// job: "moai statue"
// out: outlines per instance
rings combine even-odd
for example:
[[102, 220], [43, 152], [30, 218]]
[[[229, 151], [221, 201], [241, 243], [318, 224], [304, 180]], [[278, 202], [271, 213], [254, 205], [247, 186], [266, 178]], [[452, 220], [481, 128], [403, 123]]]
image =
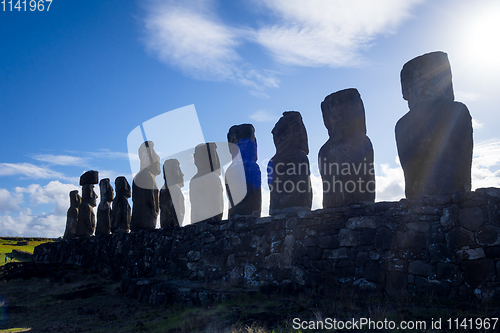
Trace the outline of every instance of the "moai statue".
[[110, 180], [107, 178], [101, 180], [99, 184], [100, 188], [101, 200], [98, 206], [97, 215], [97, 224], [95, 234], [100, 235], [111, 234], [111, 214], [112, 216], [111, 207], [111, 203], [113, 200], [113, 189], [110, 184]]
[[274, 143], [276, 147], [276, 153], [269, 162], [267, 168], [270, 193], [270, 214], [274, 214], [286, 208], [299, 207], [306, 209], [311, 209], [312, 201], [312, 191], [310, 179], [310, 170], [309, 161], [307, 156], [309, 151], [307, 133], [301, 117], [300, 113], [296, 111], [283, 112], [283, 115], [276, 124], [272, 131]]
[[229, 130], [227, 137], [229, 144], [229, 149], [233, 159], [232, 163], [228, 168], [225, 176], [226, 190], [229, 200], [229, 218], [239, 215], [253, 215], [260, 218], [262, 201], [261, 194], [261, 172], [257, 162], [257, 144], [254, 126], [250, 124], [234, 125]]
[[407, 198], [467, 191], [471, 191], [471, 172], [473, 141], [472, 132], [472, 121], [468, 109], [464, 104], [454, 101], [451, 69], [447, 54], [443, 52], [433, 52], [415, 58], [404, 65], [401, 74], [401, 79], [403, 98], [408, 101], [409, 112], [398, 121], [395, 129], [398, 152], [405, 177], [405, 193]]
[[122, 176], [115, 178], [115, 183], [116, 195], [114, 199], [112, 204], [111, 217], [111, 231], [114, 233], [122, 232], [123, 233], [128, 233], [130, 229], [131, 217], [131, 209], [128, 200], [131, 196], [131, 189], [129, 184], [126, 178]]
[[161, 168], [160, 159], [154, 149], [154, 143], [151, 141], [146, 141], [139, 147], [140, 170], [134, 178], [132, 188], [132, 198], [133, 204], [131, 222], [131, 231], [154, 229], [156, 228], [157, 219], [159, 211], [159, 191], [156, 182], [155, 177], [161, 173]]
[[63, 238], [68, 239], [74, 238], [76, 234], [76, 229], [78, 222], [78, 218], [80, 206], [82, 202], [82, 199], [79, 194], [77, 189], [69, 193], [70, 201], [70, 206], [67, 212], [67, 216], [66, 227], [65, 232]]
[[94, 191], [94, 185], [98, 183], [98, 172], [93, 170], [84, 173], [80, 178], [80, 186], [82, 186], [82, 203], [80, 206], [78, 217], [78, 221], [76, 229], [76, 236], [90, 236], [94, 234], [95, 229], [96, 225], [95, 221], [95, 217], [93, 209], [96, 205], [97, 194]]
[[324, 122], [330, 138], [321, 148], [318, 155], [319, 169], [322, 178], [323, 188], [323, 208], [329, 208], [352, 204], [359, 202], [374, 202], [375, 196], [374, 151], [370, 140], [366, 134], [365, 113], [363, 103], [357, 89], [351, 88], [332, 93], [321, 103], [321, 108]]
[[191, 207], [191, 223], [203, 221], [218, 221], [222, 220], [223, 206], [223, 192], [222, 183], [220, 177], [220, 161], [216, 150], [217, 146], [214, 142], [200, 144], [195, 147], [194, 160], [196, 166], [198, 170], [197, 174], [191, 179], [189, 187]]
[[164, 162], [163, 168], [165, 184], [160, 191], [160, 224], [161, 228], [181, 227], [184, 218], [185, 210], [184, 197], [181, 189], [184, 185], [184, 176], [180, 168], [178, 159], [169, 159]]

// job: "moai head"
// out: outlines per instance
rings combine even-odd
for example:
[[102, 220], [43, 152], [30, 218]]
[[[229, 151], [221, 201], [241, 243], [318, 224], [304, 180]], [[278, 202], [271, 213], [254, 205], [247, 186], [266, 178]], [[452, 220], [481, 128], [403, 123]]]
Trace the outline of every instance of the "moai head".
[[154, 143], [151, 141], [146, 141], [142, 143], [138, 151], [140, 160], [140, 169], [141, 171], [148, 168], [151, 173], [158, 176], [161, 172], [160, 158], [154, 149]]
[[277, 153], [284, 152], [290, 149], [298, 149], [303, 150], [307, 155], [309, 152], [308, 145], [308, 141], [306, 129], [302, 121], [302, 118], [299, 112], [295, 111], [288, 111], [283, 113], [283, 115], [276, 124], [271, 133], [273, 134], [273, 140], [276, 147]]
[[174, 185], [178, 185], [179, 187], [183, 187], [184, 185], [184, 175], [181, 170], [180, 167], [179, 161], [176, 159], [169, 159], [164, 162], [163, 167], [165, 184], [168, 186]]
[[70, 199], [70, 206], [73, 207], [78, 207], [80, 206], [82, 202], [82, 198], [80, 197], [79, 192], [78, 190], [74, 190], [69, 193]]
[[99, 184], [100, 188], [101, 200], [103, 202], [111, 202], [113, 199], [113, 189], [110, 184], [110, 180], [107, 178], [103, 179], [102, 179]]
[[335, 140], [346, 139], [354, 135], [366, 135], [365, 113], [364, 106], [359, 93], [357, 89], [351, 88], [333, 93], [326, 97], [324, 101], [321, 103], [321, 107], [324, 123], [330, 137]]
[[91, 170], [84, 173], [80, 178], [80, 184], [82, 187], [82, 201], [88, 204], [93, 207], [96, 206], [97, 195], [94, 191], [94, 185], [98, 183], [98, 171]]
[[239, 125], [235, 125], [230, 128], [227, 136], [228, 142], [235, 145], [228, 145], [233, 158], [235, 158], [238, 153], [238, 147], [243, 161], [248, 162], [248, 161], [255, 162], [257, 161], [257, 144], [255, 134], [255, 127], [251, 124], [243, 124]]
[[115, 183], [116, 195], [119, 196], [123, 196], [127, 198], [131, 198], [131, 189], [129, 184], [126, 178], [122, 176], [120, 176], [115, 179]]
[[216, 150], [217, 146], [215, 142], [207, 143], [200, 144], [195, 147], [194, 158], [195, 165], [198, 169], [198, 175], [203, 175], [207, 174], [211, 172], [215, 172], [220, 175], [220, 163], [218, 155]]
[[411, 60], [404, 65], [401, 71], [401, 81], [403, 98], [408, 101], [410, 109], [420, 101], [442, 98], [448, 99], [454, 101], [454, 95], [452, 81], [451, 67], [446, 53], [438, 51], [422, 55]]
[[82, 186], [82, 200], [83, 202], [88, 204], [93, 207], [95, 208], [96, 204], [97, 195], [94, 190], [94, 185], [90, 184], [87, 184]]

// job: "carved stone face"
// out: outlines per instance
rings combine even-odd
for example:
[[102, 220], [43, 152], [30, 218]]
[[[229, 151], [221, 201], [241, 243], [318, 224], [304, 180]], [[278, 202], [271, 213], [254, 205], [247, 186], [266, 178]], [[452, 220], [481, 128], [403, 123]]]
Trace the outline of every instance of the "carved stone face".
[[201, 175], [207, 174], [211, 172], [216, 172], [220, 175], [220, 164], [218, 155], [216, 150], [217, 146], [215, 142], [207, 143], [200, 144], [195, 147], [194, 158], [194, 163], [198, 169], [198, 173]]
[[151, 141], [145, 141], [140, 147], [138, 151], [140, 160], [140, 169], [141, 171], [147, 168], [152, 174], [157, 175], [161, 173], [160, 158], [154, 149], [154, 143]]
[[113, 190], [110, 184], [110, 180], [107, 178], [101, 180], [99, 185], [100, 187], [101, 201], [109, 202], [113, 200]]
[[82, 199], [79, 194], [77, 189], [73, 191], [71, 191], [69, 195], [70, 197], [70, 205], [73, 207], [77, 207], [81, 205]]
[[288, 111], [283, 113], [283, 115], [272, 130], [274, 144], [275, 144], [277, 152], [285, 151], [288, 149], [301, 149], [308, 155], [308, 142], [307, 133], [301, 117], [300, 113], [296, 111]]
[[339, 91], [329, 95], [325, 99], [321, 104], [322, 113], [325, 126], [328, 130], [329, 136], [334, 139], [345, 139], [352, 135], [359, 134], [366, 134], [365, 112], [362, 100], [357, 89], [352, 88]]
[[239, 125], [235, 125], [231, 127], [227, 135], [228, 142], [230, 142], [229, 149], [234, 159], [240, 151], [243, 162], [244, 161], [257, 161], [257, 141], [255, 137], [255, 127], [251, 124], [243, 124]]
[[117, 196], [120, 195], [122, 195], [126, 197], [126, 198], [130, 198], [131, 196], [131, 189], [129, 184], [126, 178], [122, 176], [115, 178], [115, 185]]
[[94, 190], [94, 185], [90, 184], [87, 184], [82, 186], [82, 201], [88, 204], [93, 207], [95, 207], [96, 203], [97, 195]]
[[181, 170], [180, 168], [179, 161], [175, 159], [170, 159], [165, 161], [163, 166], [164, 174], [164, 178], [167, 185], [168, 186], [175, 185], [175, 184], [179, 186], [179, 187], [183, 187], [184, 185], [184, 175]]
[[415, 58], [406, 63], [401, 70], [401, 81], [403, 98], [408, 101], [410, 108], [420, 101], [438, 98], [445, 98], [454, 101], [454, 95], [452, 83], [452, 78], [451, 67], [446, 53], [442, 52], [432, 52]]

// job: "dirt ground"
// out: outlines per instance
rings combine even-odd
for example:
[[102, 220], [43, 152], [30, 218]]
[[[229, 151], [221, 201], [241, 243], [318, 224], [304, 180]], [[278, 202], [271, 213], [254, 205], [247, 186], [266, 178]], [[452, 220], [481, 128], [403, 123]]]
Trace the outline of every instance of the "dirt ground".
[[[294, 329], [294, 319], [321, 321], [327, 318], [340, 318], [344, 320], [366, 317], [375, 320], [389, 319], [398, 322], [402, 320], [422, 320], [428, 323], [427, 329], [418, 332], [446, 332], [442, 330], [429, 329], [431, 320], [439, 318], [475, 318], [500, 317], [500, 308], [497, 306], [438, 299], [431, 296], [394, 301], [380, 296], [370, 297], [342, 290], [335, 297], [326, 297], [312, 293], [296, 295], [266, 295], [258, 293], [253, 296], [243, 295], [205, 308], [171, 304], [163, 306], [144, 304], [120, 292], [120, 282], [105, 279], [84, 269], [73, 266], [26, 263], [10, 263], [0, 268], [0, 332], [19, 332], [29, 330], [29, 332], [233, 332], [237, 333], [290, 332], [314, 332], [319, 330]], [[399, 330], [359, 330], [358, 332], [397, 332]], [[459, 332], [478, 332], [464, 329]]]

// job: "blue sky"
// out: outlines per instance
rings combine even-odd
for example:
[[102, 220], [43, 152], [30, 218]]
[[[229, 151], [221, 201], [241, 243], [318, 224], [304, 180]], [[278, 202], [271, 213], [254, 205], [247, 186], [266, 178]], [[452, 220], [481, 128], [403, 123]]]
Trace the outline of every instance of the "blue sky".
[[[256, 127], [259, 161], [264, 177], [266, 161], [275, 153], [271, 130], [283, 111], [300, 110], [308, 132], [311, 164], [316, 163], [318, 151], [328, 138], [321, 115], [320, 102], [330, 93], [353, 86], [359, 90], [365, 106], [368, 134], [374, 146], [377, 182], [377, 200], [399, 200], [404, 194], [403, 174], [398, 164], [394, 133], [395, 122], [409, 110], [401, 95], [399, 73], [404, 63], [420, 54], [440, 50], [447, 52], [451, 63], [456, 100], [466, 103], [474, 120], [474, 138], [473, 187], [500, 186], [500, 140], [497, 110], [500, 83], [499, 34], [500, 5], [495, 1], [354, 0], [350, 1], [246, 0], [229, 2], [219, 0], [155, 1], [68, 1], [54, 0], [48, 12], [0, 11], [0, 140], [0, 236], [57, 236], [63, 235], [70, 190], [77, 188], [79, 176], [86, 170], [97, 169], [101, 178], [132, 177], [127, 151], [127, 136], [137, 125], [168, 111], [194, 104], [206, 141], [225, 141], [228, 129], [234, 124], [251, 123]], [[321, 180], [313, 169], [313, 184], [318, 190]], [[314, 208], [321, 208], [321, 198], [315, 191]], [[268, 209], [265, 192], [263, 214]], [[189, 132], [178, 141], [188, 140]]]

